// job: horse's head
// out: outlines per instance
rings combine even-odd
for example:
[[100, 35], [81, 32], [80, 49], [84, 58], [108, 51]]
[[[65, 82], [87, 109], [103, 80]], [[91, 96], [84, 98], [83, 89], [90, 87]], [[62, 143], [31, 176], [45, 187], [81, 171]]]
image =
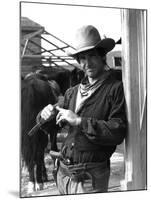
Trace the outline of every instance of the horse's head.
[[22, 125], [26, 130], [28, 125], [30, 129], [33, 125], [34, 125], [36, 117], [39, 111], [41, 110], [47, 105], [51, 103], [51, 104], [55, 104], [57, 100], [57, 96], [54, 93], [54, 89], [49, 83], [42, 75], [36, 74], [29, 74], [31, 75], [27, 76], [22, 80], [21, 85], [21, 107], [22, 121]]

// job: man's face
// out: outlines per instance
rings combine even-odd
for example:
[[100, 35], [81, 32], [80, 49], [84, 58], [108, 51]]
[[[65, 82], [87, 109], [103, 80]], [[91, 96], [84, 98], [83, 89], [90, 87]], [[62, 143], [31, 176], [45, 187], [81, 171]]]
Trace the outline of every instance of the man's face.
[[96, 78], [100, 76], [101, 75], [104, 68], [104, 64], [101, 56], [99, 55], [97, 50], [95, 49], [91, 50], [90, 50], [80, 53], [78, 56], [79, 62], [86, 75], [91, 78]]

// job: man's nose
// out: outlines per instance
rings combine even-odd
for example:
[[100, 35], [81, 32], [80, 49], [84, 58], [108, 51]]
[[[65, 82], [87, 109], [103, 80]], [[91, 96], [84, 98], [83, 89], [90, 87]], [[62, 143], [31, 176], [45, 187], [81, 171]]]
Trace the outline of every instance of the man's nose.
[[91, 65], [91, 61], [90, 57], [86, 57], [85, 61], [86, 67], [89, 67]]

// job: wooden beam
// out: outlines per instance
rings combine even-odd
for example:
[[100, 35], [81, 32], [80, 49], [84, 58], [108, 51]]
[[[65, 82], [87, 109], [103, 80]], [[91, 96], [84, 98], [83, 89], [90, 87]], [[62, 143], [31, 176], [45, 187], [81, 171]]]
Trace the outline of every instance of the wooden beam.
[[[123, 30], [122, 34], [123, 56], [122, 54], [123, 60], [123, 80], [126, 100], [128, 117], [128, 132], [125, 143], [126, 143], [125, 162], [125, 184], [128, 190], [136, 190], [145, 189], [146, 185], [144, 177], [146, 173], [143, 169], [145, 168], [146, 162], [145, 157], [141, 156], [146, 152], [146, 146], [144, 138], [146, 137], [146, 132], [145, 112], [141, 109], [145, 106], [142, 103], [142, 98], [145, 103], [146, 95], [146, 86], [145, 73], [144, 69], [146, 68], [146, 56], [143, 52], [146, 48], [145, 29], [145, 25], [144, 23], [146, 15], [145, 16], [145, 11], [141, 10], [129, 9], [122, 9], [122, 30]], [[141, 145], [143, 140], [145, 145]], [[141, 166], [143, 162], [143, 167]]]

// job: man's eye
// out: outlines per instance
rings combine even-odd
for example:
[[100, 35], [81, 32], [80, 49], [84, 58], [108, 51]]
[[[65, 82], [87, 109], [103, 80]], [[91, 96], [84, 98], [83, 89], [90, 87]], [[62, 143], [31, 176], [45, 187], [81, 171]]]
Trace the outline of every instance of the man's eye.
[[79, 58], [80, 62], [84, 62], [85, 60], [85, 58], [80, 58], [80, 60]]
[[95, 58], [97, 56], [93, 54], [89, 56], [92, 58]]
[[86, 57], [82, 56], [78, 58], [81, 60], [84, 60], [85, 58]]

